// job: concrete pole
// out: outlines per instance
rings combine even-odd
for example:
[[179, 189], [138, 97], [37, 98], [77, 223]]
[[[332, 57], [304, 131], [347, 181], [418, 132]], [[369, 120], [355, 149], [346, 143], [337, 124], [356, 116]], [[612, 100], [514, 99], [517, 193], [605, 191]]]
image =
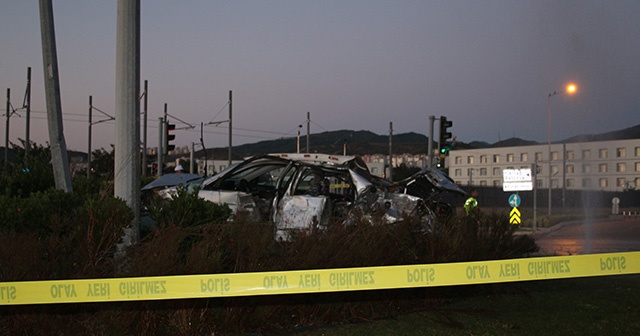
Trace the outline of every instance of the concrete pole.
[[429, 119], [429, 126], [428, 147], [428, 168], [432, 169], [433, 165], [433, 144], [434, 128], [435, 116], [430, 116]]
[[566, 165], [567, 161], [566, 152], [566, 145], [567, 144], [563, 143], [563, 153], [562, 174], [562, 209], [563, 213], [564, 213], [566, 206]]
[[231, 166], [232, 162], [232, 108], [233, 102], [232, 95], [232, 91], [229, 91], [229, 138], [228, 159], [228, 166]]
[[89, 101], [88, 122], [88, 139], [87, 160], [87, 178], [90, 178], [91, 174], [92, 146], [92, 96], [89, 96]]
[[10, 110], [11, 106], [10, 99], [10, 88], [7, 88], [6, 111], [6, 126], [5, 139], [4, 160], [4, 165], [5, 171], [8, 167], [8, 154], [9, 138], [10, 114], [11, 116]]
[[392, 142], [393, 128], [393, 124], [391, 121], [389, 124], [389, 165], [388, 176], [388, 180], [393, 182], [392, 170], [393, 162]]
[[125, 230], [123, 241], [124, 248], [138, 241], [140, 225], [140, 107], [139, 99], [140, 85], [140, 0], [117, 0], [116, 61], [116, 136], [114, 182], [114, 195], [124, 200], [134, 212], [134, 218], [131, 227]]
[[310, 112], [307, 112], [307, 128], [306, 147], [306, 153], [310, 153]]
[[534, 158], [534, 163], [532, 168], [533, 180], [533, 221], [532, 228], [534, 231], [537, 230], [537, 174], [538, 164], [537, 157]]
[[[30, 124], [31, 102], [31, 67], [28, 67], [27, 72], [27, 86], [25, 98], [26, 106], [26, 129], [25, 136], [26, 140], [25, 141], [25, 158], [27, 161], [29, 156], [30, 142]], [[27, 165], [28, 168], [28, 162]]]
[[165, 121], [164, 123], [164, 118], [160, 117], [159, 119], [158, 117], [159, 123], [158, 128], [159, 132], [158, 143], [158, 148], [156, 153], [157, 155], [157, 169], [156, 176], [162, 176], [163, 174], [163, 169], [162, 171], [163, 163], [163, 133], [164, 127]]
[[189, 169], [190, 174], [194, 174], [194, 162], [195, 164], [194, 157], [195, 143], [193, 142], [191, 143], [190, 158], [190, 171]]
[[555, 92], [549, 94], [547, 103], [548, 125], [548, 183], [548, 215], [550, 220], [552, 208], [552, 173], [551, 169], [552, 167], [551, 163], [552, 159], [551, 144], [551, 113], [550, 100], [553, 95], [555, 95]]
[[147, 135], [148, 105], [148, 82], [146, 79], [144, 82], [144, 108], [143, 115], [144, 113], [143, 120], [143, 138], [142, 142], [143, 142], [142, 146], [143, 150], [142, 155], [142, 176], [146, 176], [147, 170]]
[[39, 1], [44, 75], [50, 146], [55, 184], [57, 189], [61, 189], [67, 192], [72, 192], [72, 187], [70, 169], [63, 129], [62, 111], [60, 93], [56, 45], [53, 12], [51, 0], [41, 0]]

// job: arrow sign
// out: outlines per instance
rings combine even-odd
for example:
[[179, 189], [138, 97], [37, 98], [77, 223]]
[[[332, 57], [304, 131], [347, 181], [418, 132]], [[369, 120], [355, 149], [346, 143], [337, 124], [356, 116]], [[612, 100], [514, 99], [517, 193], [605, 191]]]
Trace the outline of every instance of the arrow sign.
[[517, 207], [513, 207], [511, 211], [510, 210], [509, 223], [512, 224], [520, 224], [521, 222], [521, 214]]
[[521, 201], [521, 200], [518, 194], [513, 194], [509, 196], [509, 201], [508, 201], [512, 208], [513, 207], [517, 207], [520, 205]]

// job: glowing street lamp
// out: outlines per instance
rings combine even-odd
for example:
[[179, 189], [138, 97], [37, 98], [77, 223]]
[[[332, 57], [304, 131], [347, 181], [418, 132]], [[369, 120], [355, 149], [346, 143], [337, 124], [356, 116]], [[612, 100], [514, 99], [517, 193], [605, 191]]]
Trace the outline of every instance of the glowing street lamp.
[[552, 178], [551, 163], [552, 159], [551, 146], [551, 107], [550, 103], [551, 101], [551, 97], [559, 94], [564, 93], [572, 94], [577, 91], [577, 87], [574, 83], [569, 83], [564, 90], [559, 91], [555, 91], [548, 94], [547, 108], [548, 116], [548, 175], [549, 173], [548, 182], [548, 215], [550, 218], [551, 214], [552, 202], [551, 196], [552, 198]]

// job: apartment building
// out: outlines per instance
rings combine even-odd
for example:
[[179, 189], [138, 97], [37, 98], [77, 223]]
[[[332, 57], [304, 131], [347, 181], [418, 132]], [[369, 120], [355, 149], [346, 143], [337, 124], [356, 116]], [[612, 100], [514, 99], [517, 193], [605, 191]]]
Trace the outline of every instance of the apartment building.
[[449, 176], [462, 186], [485, 186], [502, 187], [502, 170], [509, 169], [531, 168], [535, 175], [536, 188], [542, 188], [584, 190], [619, 191], [640, 188], [640, 139], [570, 143], [551, 143], [550, 153], [548, 144], [525, 146], [492, 148], [457, 150], [452, 150], [446, 160], [445, 165], [449, 170]]

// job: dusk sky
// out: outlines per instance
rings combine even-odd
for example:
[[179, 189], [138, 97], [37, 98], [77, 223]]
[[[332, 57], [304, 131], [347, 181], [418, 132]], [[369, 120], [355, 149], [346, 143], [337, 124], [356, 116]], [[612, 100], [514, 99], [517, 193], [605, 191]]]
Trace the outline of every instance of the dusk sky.
[[[453, 121], [453, 133], [461, 142], [484, 141], [491, 143], [513, 137], [542, 142], [547, 140], [547, 101], [549, 93], [562, 90], [571, 81], [579, 87], [576, 94], [551, 96], [552, 140], [559, 140], [581, 134], [607, 132], [640, 125], [640, 0], [584, 1], [496, 1], [179, 1], [142, 0], [141, 5], [141, 80], [149, 82], [149, 148], [158, 144], [158, 121], [167, 102], [169, 114], [198, 127], [193, 130], [177, 130], [177, 146], [200, 142], [200, 123], [227, 120], [228, 91], [233, 91], [234, 145], [297, 135], [298, 124], [305, 125], [307, 112], [311, 112], [311, 133], [348, 129], [388, 134], [389, 122], [393, 122], [394, 134], [413, 132], [428, 135], [428, 116], [446, 116]], [[63, 1], [53, 3], [65, 134], [68, 149], [87, 151], [88, 101], [92, 94], [94, 107], [115, 116], [116, 1]], [[0, 87], [2, 94], [0, 135], [4, 146], [6, 88], [10, 88], [13, 108], [22, 108], [28, 67], [32, 67], [32, 103], [31, 140], [43, 145], [49, 141], [46, 122], [38, 0], [26, 1], [4, 1], [0, 7]], [[93, 125], [93, 150], [115, 143], [114, 122]], [[227, 124], [205, 127], [205, 146], [222, 147], [227, 145]], [[25, 138], [25, 113], [21, 110], [10, 119], [10, 142]], [[94, 121], [104, 118], [94, 110]], [[176, 121], [178, 128], [186, 126]]]

